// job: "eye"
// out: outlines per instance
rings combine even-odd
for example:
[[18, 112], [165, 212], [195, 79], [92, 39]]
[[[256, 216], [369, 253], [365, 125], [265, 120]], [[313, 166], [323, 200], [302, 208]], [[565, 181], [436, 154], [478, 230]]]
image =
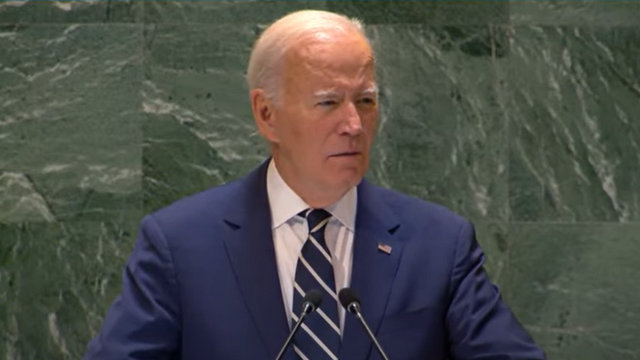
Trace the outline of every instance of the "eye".
[[316, 106], [326, 107], [330, 107], [335, 105], [338, 103], [334, 100], [324, 100], [316, 103]]
[[364, 97], [358, 100], [359, 104], [372, 105], [376, 103], [376, 99], [373, 97]]

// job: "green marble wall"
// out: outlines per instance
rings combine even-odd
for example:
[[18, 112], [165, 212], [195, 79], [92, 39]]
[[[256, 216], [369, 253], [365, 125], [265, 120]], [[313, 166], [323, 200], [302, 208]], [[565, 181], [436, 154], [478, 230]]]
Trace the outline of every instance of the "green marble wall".
[[334, 10], [363, 18], [378, 54], [382, 106], [380, 128], [369, 178], [377, 183], [444, 204], [473, 220], [488, 256], [487, 267], [521, 321], [553, 360], [640, 359], [640, 22], [640, 1], [395, 1], [86, 1], [74, 2], [0, 1], [0, 359], [79, 359], [86, 343], [97, 331], [106, 308], [119, 291], [121, 269], [131, 249], [141, 216], [181, 196], [237, 178], [262, 161], [267, 153], [253, 125], [242, 75], [252, 43], [265, 24], [294, 9], [313, 8]]

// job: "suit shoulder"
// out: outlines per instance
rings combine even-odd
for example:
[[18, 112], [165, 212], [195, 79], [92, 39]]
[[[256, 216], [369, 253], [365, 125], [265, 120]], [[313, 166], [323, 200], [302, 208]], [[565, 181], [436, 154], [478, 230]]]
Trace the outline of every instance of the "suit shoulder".
[[406, 220], [411, 220], [428, 225], [438, 224], [440, 226], [448, 224], [458, 227], [469, 222], [468, 220], [444, 206], [436, 203], [412, 196], [396, 191], [374, 185], [370, 185], [372, 189], [393, 211], [398, 216]]
[[213, 187], [177, 200], [176, 201], [153, 212], [149, 216], [154, 218], [159, 224], [183, 224], [209, 220], [217, 215], [225, 213], [225, 206], [232, 204], [234, 195], [239, 189], [239, 181], [238, 180], [222, 185]]

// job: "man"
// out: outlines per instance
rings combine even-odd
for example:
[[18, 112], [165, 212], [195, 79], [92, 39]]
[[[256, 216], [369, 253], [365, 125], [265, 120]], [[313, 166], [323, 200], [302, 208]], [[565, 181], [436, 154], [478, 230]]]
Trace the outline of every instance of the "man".
[[361, 295], [361, 311], [390, 359], [544, 359], [542, 352], [519, 325], [482, 269], [483, 255], [476, 242], [472, 225], [442, 207], [374, 186], [363, 180], [376, 127], [378, 108], [373, 52], [359, 22], [338, 15], [319, 11], [301, 11], [285, 16], [266, 29], [254, 46], [248, 69], [251, 105], [258, 129], [270, 145], [272, 157], [244, 179], [183, 199], [145, 218], [133, 253], [125, 269], [122, 293], [108, 312], [100, 333], [89, 345], [85, 359], [274, 359], [301, 311], [302, 297], [313, 288], [324, 295], [319, 309], [308, 315], [284, 356], [288, 359], [379, 359], [379, 355], [356, 318], [337, 306], [336, 291], [348, 286]]

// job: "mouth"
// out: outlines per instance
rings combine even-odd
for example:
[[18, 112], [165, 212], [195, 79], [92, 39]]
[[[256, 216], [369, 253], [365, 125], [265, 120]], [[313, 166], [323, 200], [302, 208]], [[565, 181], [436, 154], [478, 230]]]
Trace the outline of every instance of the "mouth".
[[341, 152], [332, 154], [328, 157], [338, 157], [336, 158], [345, 157], [350, 157], [357, 156], [361, 154], [361, 152], [357, 151], [344, 151], [346, 152]]

